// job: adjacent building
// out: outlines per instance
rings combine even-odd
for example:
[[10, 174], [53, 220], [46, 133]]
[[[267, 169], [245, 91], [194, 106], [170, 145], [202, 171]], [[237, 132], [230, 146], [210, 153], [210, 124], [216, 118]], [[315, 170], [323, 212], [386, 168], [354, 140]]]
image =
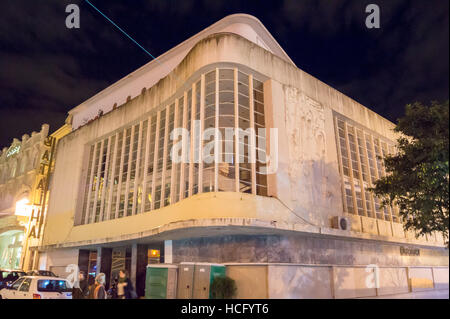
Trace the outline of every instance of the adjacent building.
[[35, 256], [37, 249], [33, 248], [38, 246], [42, 238], [43, 226], [45, 219], [45, 210], [48, 199], [48, 183], [51, 171], [52, 155], [58, 139], [70, 131], [69, 126], [64, 126], [49, 135], [49, 124], [43, 124], [40, 132], [32, 132], [31, 136], [27, 134], [22, 135], [22, 140], [14, 139], [11, 145], [2, 149], [0, 156], [0, 269], [20, 269], [27, 270], [35, 268], [37, 260]]
[[[448, 253], [439, 234], [419, 238], [404, 232], [396, 207], [384, 207], [368, 190], [376, 179], [386, 174], [381, 157], [395, 151], [394, 124], [298, 68], [261, 23], [251, 15], [237, 14], [222, 19], [69, 111], [68, 123], [72, 131], [58, 141], [43, 240], [39, 247], [39, 266], [64, 275], [68, 265], [74, 264], [92, 275], [100, 271], [106, 273], [108, 284], [120, 268], [128, 269], [140, 295], [144, 295], [145, 270], [148, 263], [210, 262], [227, 264], [227, 274], [237, 281], [239, 298], [358, 297], [407, 292], [416, 289], [448, 288]], [[368, 287], [366, 277], [374, 272], [379, 280], [379, 287]], [[184, 128], [185, 134], [174, 134], [174, 128]], [[227, 128], [235, 129], [235, 135], [226, 135]], [[176, 154], [188, 160], [175, 161]], [[214, 139], [218, 130], [223, 139]]]

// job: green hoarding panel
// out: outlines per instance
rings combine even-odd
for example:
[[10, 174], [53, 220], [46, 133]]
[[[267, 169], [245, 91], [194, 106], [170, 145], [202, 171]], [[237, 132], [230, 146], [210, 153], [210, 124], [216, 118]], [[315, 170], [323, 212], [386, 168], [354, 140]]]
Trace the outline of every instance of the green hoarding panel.
[[147, 267], [146, 278], [146, 299], [166, 299], [167, 289], [168, 268], [157, 268]]
[[[225, 277], [226, 275], [226, 268], [225, 266], [215, 265], [211, 265], [210, 272], [210, 285], [211, 285], [216, 277]], [[209, 294], [209, 299], [212, 299], [211, 288]]]

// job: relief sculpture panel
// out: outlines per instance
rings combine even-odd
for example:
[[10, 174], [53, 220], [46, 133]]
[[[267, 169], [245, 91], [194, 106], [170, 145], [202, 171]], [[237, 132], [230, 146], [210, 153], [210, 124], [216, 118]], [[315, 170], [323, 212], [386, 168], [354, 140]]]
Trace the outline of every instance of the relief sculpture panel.
[[313, 219], [317, 219], [317, 210], [323, 209], [331, 206], [333, 201], [336, 186], [339, 187], [339, 179], [333, 177], [336, 173], [333, 168], [326, 160], [327, 156], [326, 149], [327, 151], [324, 106], [317, 101], [306, 95], [297, 88], [289, 87], [285, 87], [286, 108], [285, 112], [286, 116], [285, 120], [288, 139], [289, 155], [288, 175], [290, 180], [291, 195], [291, 199], [295, 204], [296, 210], [305, 214]]

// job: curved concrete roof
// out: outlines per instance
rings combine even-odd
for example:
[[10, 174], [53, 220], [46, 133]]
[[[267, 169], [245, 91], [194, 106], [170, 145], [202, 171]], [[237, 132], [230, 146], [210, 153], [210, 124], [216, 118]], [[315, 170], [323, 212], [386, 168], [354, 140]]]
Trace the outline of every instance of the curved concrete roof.
[[126, 102], [128, 97], [134, 98], [139, 95], [144, 87], [149, 88], [155, 84], [162, 78], [169, 74], [183, 59], [198, 42], [212, 34], [226, 32], [237, 34], [245, 38], [295, 66], [293, 62], [265, 27], [256, 17], [246, 14], [233, 14], [222, 19], [181, 43], [108, 87], [98, 93], [92, 97], [71, 110], [68, 113], [73, 116], [72, 128], [75, 129], [83, 125], [85, 120], [94, 118], [100, 109], [105, 113], [111, 110], [114, 104], [120, 105]]

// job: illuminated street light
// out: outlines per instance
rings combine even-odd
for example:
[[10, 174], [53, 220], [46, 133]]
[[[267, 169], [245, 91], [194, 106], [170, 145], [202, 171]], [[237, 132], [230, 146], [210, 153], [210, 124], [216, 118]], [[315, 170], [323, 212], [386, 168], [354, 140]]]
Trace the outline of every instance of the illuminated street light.
[[15, 213], [16, 216], [22, 216], [29, 217], [31, 214], [32, 206], [27, 204], [29, 204], [29, 200], [28, 198], [24, 198], [16, 202], [16, 206]]

